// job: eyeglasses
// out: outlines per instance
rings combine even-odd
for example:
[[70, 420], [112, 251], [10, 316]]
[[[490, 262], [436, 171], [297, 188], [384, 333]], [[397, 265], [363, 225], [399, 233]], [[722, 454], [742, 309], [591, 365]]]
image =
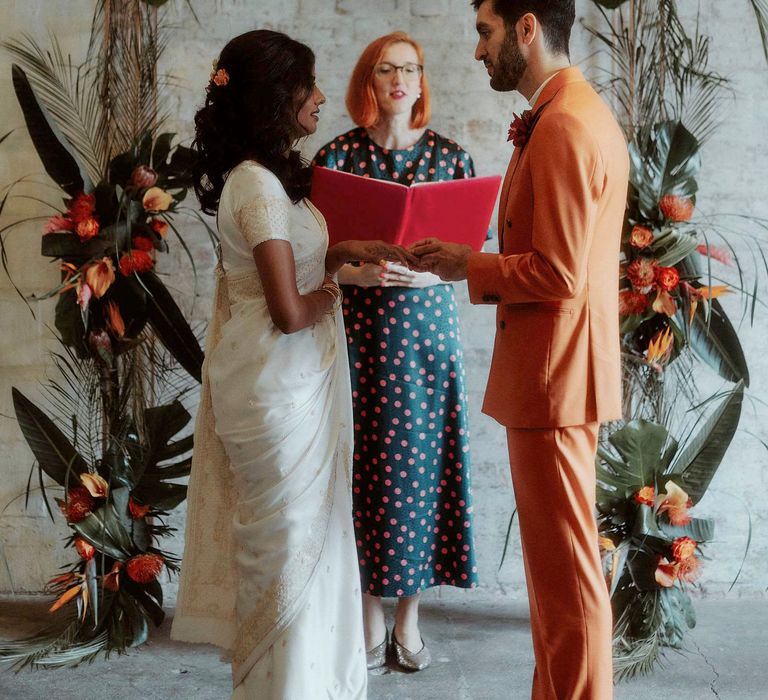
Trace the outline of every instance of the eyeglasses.
[[415, 80], [421, 77], [423, 70], [423, 66], [418, 64], [408, 62], [402, 65], [396, 65], [384, 62], [374, 66], [374, 75], [381, 78], [389, 78], [396, 74], [398, 70], [402, 71], [403, 75], [406, 80]]

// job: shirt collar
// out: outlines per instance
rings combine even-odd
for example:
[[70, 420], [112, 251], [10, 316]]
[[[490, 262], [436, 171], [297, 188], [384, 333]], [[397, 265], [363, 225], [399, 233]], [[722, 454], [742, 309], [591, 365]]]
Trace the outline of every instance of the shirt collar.
[[542, 83], [534, 93], [529, 101], [529, 105], [532, 110], [535, 106], [535, 104], [546, 86], [552, 79], [560, 73], [560, 71], [555, 72], [545, 80]]

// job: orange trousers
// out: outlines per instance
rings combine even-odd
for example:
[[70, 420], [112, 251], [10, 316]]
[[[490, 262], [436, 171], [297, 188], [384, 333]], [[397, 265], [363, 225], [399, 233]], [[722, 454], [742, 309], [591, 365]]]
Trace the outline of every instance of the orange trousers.
[[594, 508], [596, 492], [595, 458], [599, 423], [585, 425], [533, 430], [508, 428], [507, 433], [511, 470], [518, 512], [530, 607], [533, 644], [536, 662], [532, 693], [532, 700], [610, 700], [613, 696], [612, 653], [612, 614], [608, 590], [602, 573]]

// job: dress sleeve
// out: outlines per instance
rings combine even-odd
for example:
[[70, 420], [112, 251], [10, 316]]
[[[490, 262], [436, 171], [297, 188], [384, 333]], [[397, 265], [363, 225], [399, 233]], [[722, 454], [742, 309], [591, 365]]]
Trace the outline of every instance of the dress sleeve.
[[454, 179], [465, 179], [475, 177], [475, 169], [472, 158], [466, 151], [460, 150], [457, 156], [455, 170]]
[[240, 233], [252, 249], [268, 240], [290, 240], [290, 216], [292, 203], [277, 177], [270, 171], [260, 166], [249, 166], [236, 174], [237, 180], [232, 183], [231, 195], [231, 210], [233, 219]]

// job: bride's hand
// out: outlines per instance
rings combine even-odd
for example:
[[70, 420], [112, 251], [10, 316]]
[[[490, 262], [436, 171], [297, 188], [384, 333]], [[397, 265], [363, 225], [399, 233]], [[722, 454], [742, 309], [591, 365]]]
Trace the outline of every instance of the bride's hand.
[[381, 241], [366, 241], [352, 240], [339, 243], [329, 248], [326, 258], [326, 269], [334, 274], [343, 264], [350, 262], [360, 262], [381, 265], [383, 261], [392, 261], [408, 267], [417, 264], [417, 259], [402, 247]]

